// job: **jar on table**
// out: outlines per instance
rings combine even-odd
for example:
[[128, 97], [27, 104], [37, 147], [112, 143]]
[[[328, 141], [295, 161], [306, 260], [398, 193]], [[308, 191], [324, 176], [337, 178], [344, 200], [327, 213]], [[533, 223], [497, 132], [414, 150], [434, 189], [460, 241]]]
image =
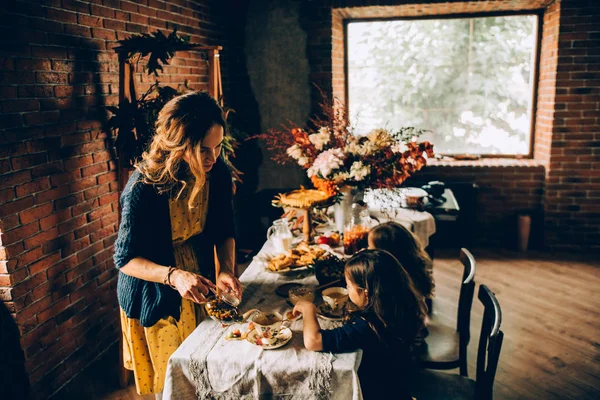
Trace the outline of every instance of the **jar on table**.
[[347, 255], [351, 255], [368, 246], [368, 234], [371, 222], [367, 207], [358, 203], [354, 203], [352, 206], [352, 214], [350, 222], [345, 227], [343, 236], [344, 252]]

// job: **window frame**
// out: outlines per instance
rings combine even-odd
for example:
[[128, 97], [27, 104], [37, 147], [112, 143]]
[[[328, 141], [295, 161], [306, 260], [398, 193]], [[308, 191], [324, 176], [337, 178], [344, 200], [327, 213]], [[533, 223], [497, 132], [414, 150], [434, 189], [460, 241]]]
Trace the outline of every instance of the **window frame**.
[[[529, 150], [527, 154], [479, 154], [477, 158], [500, 158], [523, 159], [534, 159], [535, 129], [537, 114], [537, 106], [540, 63], [542, 45], [541, 41], [542, 35], [544, 10], [520, 10], [514, 11], [442, 14], [438, 15], [414, 16], [385, 17], [377, 18], [347, 18], [343, 19], [344, 49], [344, 107], [345, 115], [349, 115], [349, 64], [348, 57], [349, 53], [348, 48], [348, 24], [356, 22], [375, 22], [398, 21], [427, 20], [450, 19], [490, 17], [513, 16], [522, 16], [524, 15], [537, 17], [537, 29], [535, 30], [533, 67], [532, 79], [531, 106], [530, 131]], [[462, 153], [449, 154], [439, 153], [442, 155], [451, 157]]]

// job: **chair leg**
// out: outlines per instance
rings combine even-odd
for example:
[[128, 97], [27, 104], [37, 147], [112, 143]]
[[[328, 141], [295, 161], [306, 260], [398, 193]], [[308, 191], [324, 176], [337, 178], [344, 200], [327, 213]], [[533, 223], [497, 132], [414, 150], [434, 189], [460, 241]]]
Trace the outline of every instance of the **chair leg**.
[[464, 355], [464, 356], [461, 357], [460, 362], [460, 367], [459, 365], [460, 371], [460, 375], [466, 377], [468, 377], [468, 366], [467, 362], [466, 351]]

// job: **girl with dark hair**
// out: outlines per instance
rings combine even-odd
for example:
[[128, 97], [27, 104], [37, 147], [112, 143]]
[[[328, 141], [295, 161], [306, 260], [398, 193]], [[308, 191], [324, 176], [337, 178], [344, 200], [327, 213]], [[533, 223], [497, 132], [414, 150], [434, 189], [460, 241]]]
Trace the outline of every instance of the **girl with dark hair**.
[[[241, 298], [242, 286], [234, 274], [235, 262], [235, 249], [232, 202], [232, 179], [227, 167], [219, 157], [226, 127], [223, 111], [216, 101], [205, 92], [191, 92], [173, 99], [164, 106], [158, 116], [155, 136], [129, 180], [121, 196], [122, 212], [118, 235], [115, 245], [114, 263], [119, 270], [117, 293], [121, 314], [124, 362], [127, 369], [133, 370], [138, 394], [160, 393], [163, 389], [168, 358], [200, 322], [203, 317], [202, 305], [211, 287], [230, 292]], [[218, 272], [215, 266], [215, 253], [218, 259]]]
[[396, 399], [410, 399], [409, 390], [409, 375], [412, 369], [412, 347], [417, 334], [422, 328], [425, 315], [425, 308], [422, 297], [414, 286], [410, 277], [394, 256], [384, 250], [365, 250], [356, 254], [346, 263], [344, 272], [349, 298], [358, 310], [350, 315], [349, 321], [342, 327], [331, 330], [321, 330], [317, 318], [317, 311], [314, 303], [299, 301], [294, 308], [294, 314], [303, 314], [303, 326], [304, 343], [307, 348], [314, 351], [339, 352], [349, 352], [362, 349], [363, 354], [358, 373], [364, 399], [374, 399], [387, 398], [391, 395]]
[[387, 222], [376, 226], [369, 231], [368, 238], [368, 243], [369, 249], [379, 248], [391, 252], [402, 265], [413, 281], [415, 286], [426, 299], [432, 299], [434, 296], [435, 283], [433, 277], [432, 269], [433, 264], [431, 259], [418, 240], [410, 231], [400, 224], [393, 222]]

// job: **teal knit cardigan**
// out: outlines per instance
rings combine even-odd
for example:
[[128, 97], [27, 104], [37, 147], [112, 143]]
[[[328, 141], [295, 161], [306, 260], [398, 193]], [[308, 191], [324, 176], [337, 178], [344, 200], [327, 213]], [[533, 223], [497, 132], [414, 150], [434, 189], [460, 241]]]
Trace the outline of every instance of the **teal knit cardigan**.
[[[114, 248], [114, 264], [119, 269], [135, 257], [142, 257], [163, 266], [175, 266], [173, 250], [169, 206], [170, 193], [159, 193], [153, 185], [143, 184], [140, 172], [134, 171], [121, 195], [121, 218], [118, 235]], [[207, 218], [203, 232], [190, 239], [200, 264], [199, 271], [208, 278], [214, 280], [214, 246], [220, 245], [226, 238], [235, 237], [232, 198], [232, 182], [230, 172], [220, 159], [210, 172], [209, 202]], [[117, 289], [117, 295], [120, 306], [129, 318], [139, 319], [142, 326], [147, 327], [155, 325], [160, 319], [171, 316], [178, 320], [180, 316], [181, 297], [177, 291], [164, 284], [145, 281], [128, 275], [119, 271]]]

